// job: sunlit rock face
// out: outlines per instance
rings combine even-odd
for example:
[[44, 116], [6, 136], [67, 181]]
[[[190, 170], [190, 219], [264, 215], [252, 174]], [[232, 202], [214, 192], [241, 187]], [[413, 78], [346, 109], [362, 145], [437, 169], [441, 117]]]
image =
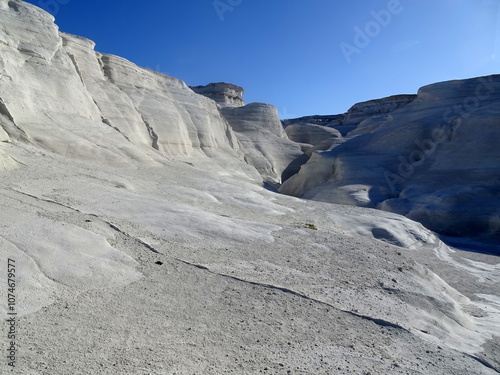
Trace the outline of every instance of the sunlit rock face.
[[245, 155], [245, 160], [259, 171], [265, 181], [273, 185], [278, 185], [283, 181], [282, 174], [292, 162], [303, 155], [299, 145], [289, 139], [283, 128], [279, 118], [277, 109], [272, 105], [261, 103], [251, 103], [242, 107], [231, 107], [221, 108], [221, 113], [228, 122], [236, 134]]
[[246, 105], [243, 99], [244, 88], [231, 84], [223, 83], [212, 83], [204, 86], [189, 87], [195, 92], [215, 101], [220, 109], [220, 112], [237, 136], [245, 161], [257, 169], [265, 182], [275, 187], [279, 186], [284, 181], [283, 172], [287, 170], [286, 175], [296, 173], [300, 165], [295, 166], [294, 161], [303, 155], [299, 145], [289, 139], [283, 128], [276, 108], [272, 105], [261, 103], [251, 103]]
[[354, 106], [342, 123], [354, 123], [354, 128], [339, 142], [334, 143], [329, 150], [315, 153], [296, 175], [285, 182], [280, 191], [284, 193], [317, 200], [384, 209], [401, 214], [420, 222], [440, 233], [463, 236], [474, 235], [499, 235], [498, 219], [500, 214], [500, 150], [497, 146], [500, 135], [500, 75], [438, 83], [421, 88], [416, 99], [409, 96], [397, 97], [392, 101], [385, 99], [386, 103], [379, 110], [371, 101]]
[[215, 101], [219, 106], [224, 107], [238, 107], [246, 105], [243, 99], [244, 88], [231, 84], [220, 82], [222, 83], [211, 83], [207, 85], [197, 86], [192, 86], [190, 87], [193, 91], [197, 93], [205, 96]]
[[291, 124], [285, 128], [286, 133], [289, 138], [290, 139], [302, 145], [303, 151], [309, 156], [311, 156], [312, 152], [318, 150], [328, 150], [335, 142], [343, 140], [339, 131], [335, 129], [315, 124]]
[[2, 2], [1, 23], [5, 32], [0, 32], [0, 118], [1, 124], [0, 137], [4, 140], [14, 139], [26, 142], [67, 157], [124, 165], [137, 162], [156, 164], [165, 157], [207, 157], [234, 170], [233, 162], [239, 165], [236, 169], [247, 169], [236, 136], [221, 115], [215, 102], [192, 91], [181, 80], [142, 68], [122, 58], [94, 52], [94, 41], [60, 32], [52, 16], [38, 8], [19, 1]]
[[[2, 23], [9, 31], [1, 34], [0, 62], [2, 90], [0, 94], [0, 139], [4, 142], [20, 140], [71, 158], [124, 165], [139, 163], [159, 164], [165, 158], [194, 158], [208, 162], [234, 173], [275, 183], [281, 183], [281, 173], [293, 159], [301, 154], [298, 146], [287, 140], [274, 107], [266, 105], [251, 105], [244, 108], [243, 89], [231, 84], [212, 84], [195, 90], [204, 95], [197, 94], [182, 81], [138, 66], [120, 57], [98, 53], [94, 49], [96, 43], [84, 38], [60, 32], [49, 14], [24, 2], [3, 2]], [[7, 169], [15, 167], [16, 163], [1, 147], [0, 151], [1, 167]], [[235, 113], [227, 112], [224, 118], [219, 110], [245, 108]]]
[[374, 116], [383, 115], [394, 111], [412, 102], [416, 99], [417, 95], [396, 95], [385, 98], [368, 101], [356, 104], [349, 109], [343, 120], [343, 125], [358, 125], [363, 121]]

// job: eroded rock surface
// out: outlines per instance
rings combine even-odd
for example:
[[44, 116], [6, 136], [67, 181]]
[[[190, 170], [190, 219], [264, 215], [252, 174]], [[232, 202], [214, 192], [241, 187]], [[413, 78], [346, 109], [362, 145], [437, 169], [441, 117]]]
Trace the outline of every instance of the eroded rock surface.
[[244, 89], [242, 87], [231, 84], [220, 82], [222, 83], [211, 83], [207, 85], [195, 86], [190, 87], [193, 91], [197, 93], [205, 96], [215, 101], [219, 106], [224, 107], [238, 107], [246, 105], [243, 98]]
[[399, 213], [422, 223], [431, 229], [444, 234], [459, 236], [499, 236], [500, 192], [500, 150], [496, 145], [500, 136], [500, 75], [479, 78], [438, 83], [421, 88], [416, 99], [410, 96], [398, 97], [394, 104], [383, 105], [381, 109], [369, 104], [377, 101], [358, 104], [344, 122], [354, 122], [354, 128], [339, 142], [334, 143], [327, 151], [315, 153], [299, 173], [285, 182], [280, 191], [284, 193], [317, 200], [377, 208]]
[[283, 181], [282, 174], [292, 162], [303, 155], [298, 144], [290, 140], [283, 128], [279, 118], [277, 109], [272, 105], [261, 103], [252, 103], [242, 107], [224, 108], [220, 109], [222, 114], [236, 134], [245, 155], [245, 160], [256, 168], [263, 177], [265, 181], [273, 185], [278, 185]]

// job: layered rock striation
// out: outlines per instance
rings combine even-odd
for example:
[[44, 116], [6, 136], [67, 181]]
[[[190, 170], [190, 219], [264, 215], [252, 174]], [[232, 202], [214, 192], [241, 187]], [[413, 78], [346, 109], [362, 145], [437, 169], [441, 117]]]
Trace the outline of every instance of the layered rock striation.
[[344, 136], [356, 128], [362, 121], [378, 116], [382, 116], [389, 113], [410, 103], [416, 99], [417, 95], [397, 95], [384, 98], [372, 100], [355, 104], [345, 113], [337, 115], [322, 115], [306, 116], [295, 119], [286, 119], [282, 121], [284, 127], [303, 125], [317, 125], [334, 128], [340, 132]]
[[39, 9], [21, 2], [9, 1], [4, 3], [1, 16], [2, 24], [9, 33], [1, 33], [2, 37], [0, 64], [2, 85], [3, 128], [16, 138], [27, 140], [46, 149], [65, 156], [119, 163], [137, 161], [146, 163], [160, 160], [162, 156], [187, 156], [214, 151], [237, 158], [238, 146], [234, 134], [221, 117], [215, 104], [210, 100], [195, 94], [180, 80], [138, 67], [125, 59], [95, 52], [93, 41], [59, 32], [52, 16]]
[[235, 133], [245, 157], [245, 161], [257, 169], [265, 182], [274, 187], [279, 187], [283, 180], [284, 170], [291, 171], [286, 173], [296, 173], [299, 167], [293, 162], [303, 156], [299, 146], [289, 139], [281, 123], [276, 107], [263, 103], [255, 103], [245, 104], [242, 97], [244, 91], [241, 87], [225, 83], [212, 83], [208, 85], [191, 87], [193, 91], [212, 99], [218, 104], [221, 114]]
[[215, 101], [219, 106], [224, 107], [238, 107], [246, 105], [243, 98], [244, 89], [242, 87], [227, 83], [221, 82], [219, 83], [211, 83], [207, 85], [193, 86], [189, 86], [193, 91], [197, 93], [205, 96]]
[[242, 107], [227, 107], [221, 109], [221, 114], [229, 123], [236, 134], [245, 155], [245, 160], [256, 168], [263, 177], [265, 181], [273, 186], [278, 187], [284, 179], [283, 174], [285, 170], [290, 171], [290, 164], [294, 174], [299, 170], [293, 167], [294, 161], [302, 156], [300, 146], [296, 143], [289, 139], [281, 124], [276, 107], [268, 104], [260, 103], [252, 103]]
[[[253, 155], [262, 151], [253, 149], [256, 144], [251, 126], [244, 129], [237, 124], [238, 132], [234, 131], [229, 122], [221, 114], [221, 107], [236, 107], [244, 105], [242, 97], [243, 89], [231, 84], [214, 84], [206, 86], [205, 90], [198, 89], [203, 95], [197, 94], [182, 81], [138, 66], [120, 57], [96, 52], [94, 42], [84, 38], [60, 32], [51, 15], [38, 8], [19, 1], [2, 1], [1, 23], [5, 32], [0, 33], [0, 137], [2, 142], [19, 141], [71, 158], [118, 165], [143, 164], [160, 165], [166, 159], [192, 158], [252, 179], [270, 178], [278, 184], [282, 170], [295, 156], [294, 151], [283, 151], [286, 134], [275, 129], [279, 119], [272, 111], [255, 110], [253, 119], [249, 114], [254, 107], [247, 108], [245, 121], [254, 122], [254, 126], [271, 135], [266, 144], [268, 154], [275, 156], [266, 160], [257, 160]], [[17, 164], [2, 147], [0, 142], [0, 155], [3, 168], [14, 168]], [[264, 173], [260, 177], [254, 167]], [[288, 145], [293, 150], [292, 141]]]

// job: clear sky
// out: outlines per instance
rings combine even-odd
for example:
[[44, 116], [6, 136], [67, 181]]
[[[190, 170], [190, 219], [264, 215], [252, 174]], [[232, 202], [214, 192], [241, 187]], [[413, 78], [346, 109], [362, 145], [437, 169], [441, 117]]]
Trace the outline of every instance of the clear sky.
[[315, 114], [341, 114], [357, 102], [398, 94], [416, 93], [419, 87], [439, 81], [500, 73], [500, 0], [203, 0], [29, 0], [55, 15], [57, 23], [62, 31], [86, 37], [97, 42], [96, 51], [123, 56], [139, 65], [182, 79], [190, 86], [224, 81], [245, 87], [244, 99], [248, 102], [265, 102], [277, 106], [282, 119]]

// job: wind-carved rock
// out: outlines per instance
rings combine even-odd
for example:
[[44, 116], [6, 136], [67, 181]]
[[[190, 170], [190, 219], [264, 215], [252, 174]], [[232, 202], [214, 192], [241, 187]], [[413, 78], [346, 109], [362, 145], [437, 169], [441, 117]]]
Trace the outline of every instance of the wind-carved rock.
[[396, 95], [389, 97], [367, 101], [355, 104], [346, 113], [338, 115], [324, 115], [306, 116], [294, 119], [287, 119], [282, 121], [284, 127], [286, 128], [291, 125], [319, 125], [325, 127], [335, 128], [344, 136], [355, 129], [365, 120], [371, 119], [377, 116], [383, 116], [413, 102], [418, 97], [415, 95]]
[[120, 57], [102, 54], [94, 50], [95, 43], [84, 38], [60, 32], [54, 22], [54, 17], [39, 8], [20, 1], [2, 1], [0, 16], [0, 93], [1, 139], [28, 143], [63, 156], [101, 163], [121, 165], [140, 163], [158, 165], [166, 158], [196, 158], [212, 164], [218, 168], [245, 175], [253, 179], [259, 178], [257, 171], [246, 163], [235, 133], [219, 112], [218, 106], [211, 100], [195, 93], [182, 81], [138, 66]]
[[[101, 359], [112, 359], [113, 373], [144, 373], [147, 358], [152, 371], [166, 373], [175, 364], [176, 373], [199, 373], [201, 368], [253, 374], [266, 365], [271, 374], [300, 366], [304, 373], [349, 373], [353, 367], [360, 373], [419, 373], [443, 375], [448, 373], [487, 374], [500, 370], [498, 303], [499, 267], [493, 259], [474, 254], [474, 261], [444, 245], [425, 227], [395, 213], [299, 200], [272, 193], [262, 188], [262, 180], [277, 185], [288, 178], [281, 190], [317, 199], [375, 206], [431, 222], [484, 226], [499, 231], [500, 215], [491, 214], [498, 208], [499, 165], [498, 132], [500, 77], [435, 84], [421, 89], [416, 100], [382, 100], [355, 106], [349, 115], [305, 117], [283, 129], [275, 107], [260, 103], [242, 104], [234, 92], [225, 106], [195, 92], [179, 80], [138, 66], [124, 59], [95, 52], [93, 41], [59, 32], [50, 14], [20, 0], [0, 0], [0, 251], [4, 264], [14, 262], [19, 273], [17, 312], [30, 327], [19, 348], [19, 373], [41, 373], [50, 360], [50, 374], [99, 373], [103, 362], [83, 353], [95, 351], [95, 342], [106, 336], [99, 348]], [[117, 353], [115, 344], [134, 337], [136, 350]], [[297, 175], [293, 170], [302, 157], [300, 146], [312, 157]], [[467, 292], [469, 298], [445, 283], [446, 278]], [[8, 319], [8, 305], [2, 304], [0, 314]], [[80, 327], [88, 327], [83, 341], [78, 335]], [[417, 263], [422, 259], [440, 275]], [[210, 326], [210, 337], [198, 334]], [[44, 347], [43, 353], [32, 352], [33, 347]], [[342, 125], [348, 116], [353, 124]], [[69, 361], [59, 361], [62, 352]]]
[[364, 120], [373, 116], [387, 114], [407, 105], [414, 101], [417, 97], [417, 95], [396, 95], [389, 97], [362, 102], [356, 104], [349, 109], [343, 121], [343, 125], [355, 125], [359, 124]]
[[[288, 137], [282, 126], [276, 107], [268, 104], [260, 103], [252, 103], [241, 107], [229, 107], [221, 108], [221, 113], [235, 132], [238, 138], [245, 156], [245, 160], [256, 168], [266, 182], [274, 186], [280, 185], [284, 180], [283, 173], [296, 159], [301, 157], [302, 153], [298, 144], [288, 139]], [[297, 168], [294, 173], [298, 171]]]
[[122, 58], [97, 52], [93, 41], [59, 31], [51, 15], [38, 8], [22, 2], [2, 2], [0, 41], [0, 77], [2, 84], [0, 92], [1, 139], [28, 142], [61, 155], [102, 163], [126, 165], [132, 163], [156, 164], [166, 158], [194, 158], [211, 163], [237, 174], [243, 174], [253, 179], [259, 178], [274, 184], [281, 184], [281, 172], [301, 153], [299, 147], [287, 139], [275, 109], [267, 104], [245, 106], [242, 88], [233, 84], [219, 83], [196, 87], [192, 90], [181, 80], [140, 67]]
[[243, 98], [244, 89], [242, 87], [227, 83], [219, 82], [221, 83], [211, 83], [207, 85], [195, 86], [189, 86], [193, 91], [197, 93], [205, 96], [213, 100], [221, 107], [240, 107], [245, 105]]
[[278, 186], [282, 183], [281, 192], [317, 200], [379, 208], [407, 216], [438, 232], [454, 235], [500, 235], [499, 176], [500, 155], [498, 147], [500, 107], [500, 75], [440, 83], [423, 87], [416, 95], [400, 95], [356, 104], [345, 114], [334, 116], [316, 116], [284, 121], [285, 133], [274, 107], [258, 103], [244, 104], [242, 87], [224, 83], [190, 88], [181, 80], [142, 68], [122, 58], [95, 52], [93, 41], [60, 32], [52, 15], [30, 4], [15, 0], [0, 0], [0, 163], [3, 170], [17, 166], [11, 151], [20, 143], [70, 158], [112, 165], [161, 165], [166, 159], [201, 161], [214, 168]]
[[299, 167], [293, 167], [294, 161], [302, 156], [299, 145], [289, 140], [280, 120], [277, 109], [272, 105], [261, 103], [251, 103], [246, 106], [242, 96], [244, 92], [243, 88], [232, 84], [224, 83], [212, 83], [205, 86], [199, 86], [191, 87], [192, 90], [215, 101], [220, 109], [221, 114], [228, 122], [238, 139], [245, 157], [245, 161], [257, 169], [265, 182], [277, 188], [284, 181], [283, 172], [292, 165], [292, 172], [287, 172], [286, 176], [297, 172]]
[[[315, 152], [299, 173], [286, 181], [279, 191], [283, 193], [306, 198], [337, 203], [377, 208], [398, 213], [420, 222], [437, 232], [455, 236], [475, 236], [500, 237], [500, 202], [498, 198], [500, 193], [500, 150], [497, 145], [500, 138], [500, 75], [438, 83], [421, 88], [416, 96], [398, 96], [357, 104], [346, 114], [342, 124], [337, 124], [336, 130], [345, 125], [353, 127], [342, 140], [335, 141], [328, 150]], [[314, 127], [301, 124], [306, 128], [301, 133], [313, 132]], [[297, 134], [297, 130], [293, 127], [290, 134]], [[287, 129], [295, 123], [289, 120]]]

